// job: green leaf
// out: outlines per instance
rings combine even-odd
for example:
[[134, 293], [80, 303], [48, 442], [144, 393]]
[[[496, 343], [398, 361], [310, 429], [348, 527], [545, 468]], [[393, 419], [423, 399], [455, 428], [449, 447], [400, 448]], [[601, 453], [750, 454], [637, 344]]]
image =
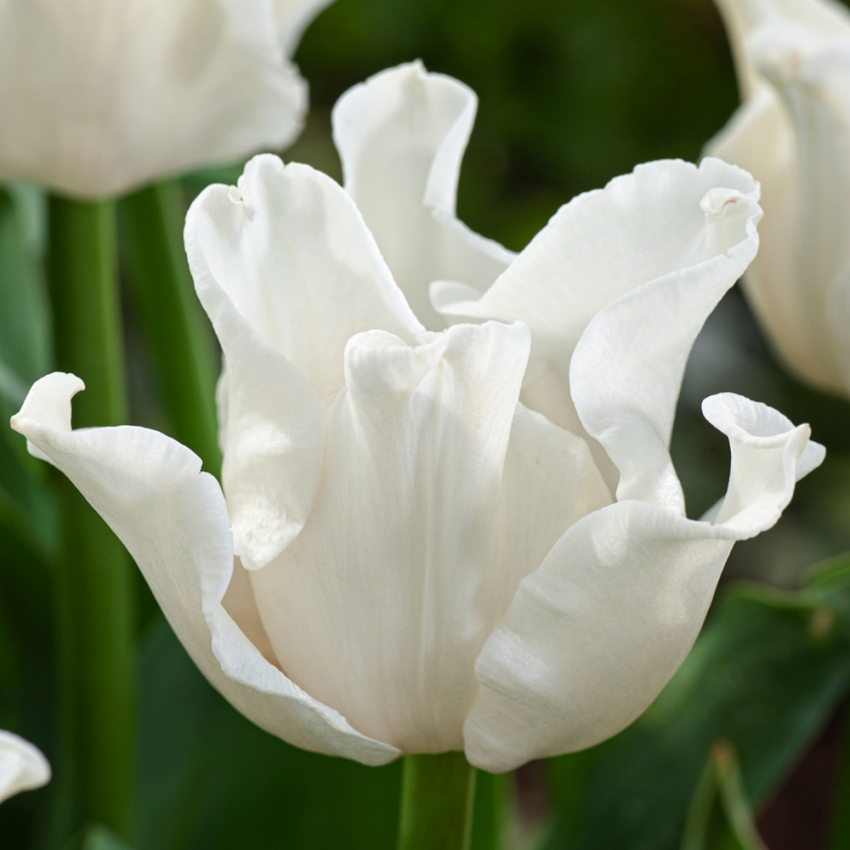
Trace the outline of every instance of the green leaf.
[[733, 748], [728, 742], [722, 741], [713, 746], [687, 815], [682, 850], [767, 850], [756, 831], [752, 813], [744, 793], [738, 762]]
[[744, 787], [755, 806], [765, 801], [826, 720], [850, 686], [850, 559], [836, 559], [817, 571], [808, 588], [798, 594], [783, 593], [743, 584], [723, 591], [710, 620], [685, 663], [643, 717], [617, 737], [585, 753], [553, 760], [553, 776], [559, 800], [555, 826], [546, 847], [576, 850], [674, 850], [679, 847], [686, 814], [713, 742], [727, 739], [739, 754]]

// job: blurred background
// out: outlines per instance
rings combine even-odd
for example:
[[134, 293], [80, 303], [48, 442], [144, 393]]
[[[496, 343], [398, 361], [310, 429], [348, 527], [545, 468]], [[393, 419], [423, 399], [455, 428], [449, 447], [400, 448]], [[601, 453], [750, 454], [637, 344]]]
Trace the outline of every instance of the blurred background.
[[[721, 592], [697, 649], [659, 701], [635, 727], [594, 750], [526, 768], [515, 777], [480, 776], [473, 846], [490, 847], [495, 832], [505, 848], [676, 849], [711, 743], [730, 739], [741, 761], [745, 795], [761, 814], [760, 829], [771, 849], [825, 847], [826, 825], [835, 801], [843, 707], [850, 681], [850, 597], [837, 584], [812, 589], [809, 566], [850, 549], [850, 409], [845, 402], [814, 393], [787, 375], [774, 359], [737, 289], [722, 302], [697, 342], [686, 375], [672, 448], [693, 518], [723, 494], [729, 469], [727, 441], [703, 421], [698, 405], [714, 391], [735, 391], [778, 408], [796, 422], [808, 421], [828, 452], [826, 465], [801, 483], [794, 502], [776, 528], [734, 549], [723, 579], [758, 581], [762, 587]], [[428, 69], [456, 77], [478, 93], [480, 107], [460, 180], [458, 214], [472, 229], [519, 251], [562, 204], [647, 160], [675, 157], [697, 162], [704, 145], [725, 123], [739, 102], [726, 34], [712, 0], [337, 0], [308, 28], [295, 58], [311, 87], [311, 113], [303, 136], [283, 158], [309, 163], [340, 179], [340, 168], [330, 135], [330, 110], [343, 91], [384, 68], [421, 57]], [[223, 850], [227, 848], [393, 848], [398, 807], [399, 765], [376, 769], [298, 751], [251, 726], [211, 690], [182, 651], [140, 581], [138, 800], [132, 846], [141, 850]], [[0, 462], [0, 723], [40, 743], [49, 757], [55, 734], [49, 564], [54, 507], [44, 485], [48, 473], [21, 458], [22, 440], [3, 426]], [[130, 296], [125, 309], [132, 422], [168, 431], [149, 358]], [[51, 847], [52, 788], [19, 796], [0, 807], [0, 847]], [[209, 182], [235, 182], [242, 164], [196, 173], [183, 179], [187, 202]], [[41, 546], [6, 503], [26, 504], [39, 523]], [[35, 279], [30, 311], [46, 310]], [[33, 251], [39, 251], [38, 227], [33, 228]]]

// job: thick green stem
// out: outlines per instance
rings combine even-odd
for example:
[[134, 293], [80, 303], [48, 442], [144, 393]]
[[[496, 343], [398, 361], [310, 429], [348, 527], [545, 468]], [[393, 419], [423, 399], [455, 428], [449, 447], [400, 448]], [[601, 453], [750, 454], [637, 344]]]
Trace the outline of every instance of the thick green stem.
[[404, 759], [402, 794], [397, 850], [468, 850], [471, 841], [473, 804], [475, 791], [475, 769], [469, 765], [462, 753], [453, 752], [439, 755], [407, 755]]
[[200, 455], [206, 470], [219, 475], [221, 458], [217, 440], [214, 395], [217, 368], [207, 323], [195, 294], [182, 242], [182, 222], [184, 213], [180, 183], [170, 182], [151, 186], [127, 196], [119, 203], [127, 241], [134, 292], [154, 358], [165, 408], [175, 437]]
[[[56, 769], [65, 812], [58, 827], [64, 834], [94, 820], [126, 835], [130, 817], [134, 750], [131, 585], [130, 562], [121, 543], [68, 481], [58, 480], [62, 509], [63, 546], [57, 567], [57, 611], [61, 692], [62, 751]], [[85, 203], [51, 196], [49, 216], [49, 271], [58, 369], [78, 374], [88, 388], [74, 403], [73, 420], [75, 427], [117, 425], [127, 419], [116, 272], [114, 206], [109, 203]]]

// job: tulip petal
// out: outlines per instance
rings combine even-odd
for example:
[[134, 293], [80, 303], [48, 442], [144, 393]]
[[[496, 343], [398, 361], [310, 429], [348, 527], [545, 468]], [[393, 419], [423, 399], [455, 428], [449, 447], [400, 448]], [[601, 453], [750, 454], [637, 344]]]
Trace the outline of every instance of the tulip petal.
[[220, 488], [213, 477], [200, 471], [200, 459], [186, 448], [157, 432], [130, 426], [70, 430], [71, 398], [83, 385], [76, 376], [55, 373], [37, 381], [12, 424], [72, 481], [128, 548], [181, 642], [213, 686], [244, 715], [266, 730], [304, 749], [345, 756], [369, 764], [382, 764], [399, 755], [395, 749], [358, 733], [337, 713], [298, 688], [249, 641], [221, 604], [231, 580], [234, 564], [228, 514]]
[[850, 29], [844, 32], [843, 42], [835, 44], [839, 31], [814, 33], [799, 20], [778, 15], [751, 33], [747, 43], [748, 55], [760, 76], [760, 87], [737, 113], [728, 129], [710, 144], [713, 151], [752, 169], [762, 184], [765, 209], [770, 210], [762, 229], [762, 249], [745, 277], [746, 291], [788, 367], [806, 380], [827, 391], [845, 393], [850, 383], [846, 329], [850, 316], [850, 257], [846, 237], [848, 222], [846, 198], [850, 188], [847, 151], [850, 140], [845, 120], [850, 101]]
[[0, 135], [0, 179], [25, 179], [44, 183], [61, 192], [89, 198], [110, 196], [156, 179], [206, 165], [231, 161], [263, 149], [280, 149], [300, 131], [307, 102], [306, 86], [277, 43], [272, 9], [267, 0], [172, 0], [150, 4], [149, 0], [82, 0], [69, 4], [61, 0], [7, 0], [0, 5], [0, 122], [6, 130]]
[[237, 187], [209, 186], [194, 202], [187, 217], [185, 240], [198, 295], [215, 325], [218, 293], [222, 289], [241, 315], [268, 346], [282, 354], [304, 374], [322, 398], [334, 395], [343, 385], [343, 351], [348, 340], [356, 333], [379, 327], [410, 341], [422, 328], [405, 301], [352, 200], [336, 182], [305, 165], [285, 165], [274, 155], [259, 155], [248, 163]]
[[49, 782], [51, 777], [50, 765], [38, 748], [22, 738], [12, 733], [0, 729], [0, 802], [20, 792], [41, 787]]
[[477, 99], [473, 91], [450, 77], [428, 73], [419, 61], [381, 72], [343, 94], [333, 110], [334, 139], [341, 158], [346, 189], [356, 203], [414, 312], [427, 327], [440, 330], [446, 323], [431, 305], [427, 289], [431, 281], [445, 279], [461, 281], [483, 293], [515, 256], [495, 242], [473, 233], [455, 218], [455, 202], [461, 162], [475, 118]]
[[[684, 498], [668, 449], [681, 381], [691, 348], [708, 315], [749, 264], [758, 248], [756, 223], [762, 215], [751, 191], [747, 194], [735, 189], [709, 189], [700, 205], [705, 224], [691, 250], [703, 261], [660, 277], [623, 295], [600, 311], [588, 325], [575, 349], [570, 368], [570, 385], [575, 406], [584, 428], [604, 449], [619, 471], [618, 500], [638, 499], [684, 514]], [[715, 160], [705, 170], [717, 169], [722, 177], [729, 167]]]
[[833, 0], [715, 0], [723, 18], [732, 45], [736, 68], [740, 83], [742, 98], [747, 99], [755, 94], [759, 86], [758, 72], [748, 49], [748, 41], [758, 28], [771, 21], [784, 21], [795, 26], [799, 30], [806, 30], [822, 38], [832, 39], [847, 38], [850, 34], [850, 15], [844, 5]]
[[[563, 207], [480, 300], [441, 305], [442, 312], [449, 316], [524, 321], [532, 331], [532, 355], [522, 397], [524, 403], [561, 425], [582, 434], [570, 395], [570, 363], [575, 346], [595, 315], [628, 293], [636, 294], [647, 283], [678, 277], [681, 287], [701, 284], [723, 292], [733, 284], [756, 252], [757, 188], [748, 173], [709, 158], [698, 167], [679, 161], [661, 161], [638, 166], [632, 174], [614, 179], [605, 189], [582, 194]], [[620, 374], [604, 360], [595, 361], [606, 365], [606, 380], [651, 382], [649, 375], [636, 375], [637, 365]], [[639, 321], [631, 321], [630, 335], [640, 334]], [[663, 389], [674, 400], [679, 387]], [[664, 419], [672, 415], [672, 407], [665, 403]], [[682, 339], [671, 339], [671, 346], [681, 345]], [[604, 382], [596, 378], [595, 384], [605, 391]], [[672, 352], [659, 352], [665, 362]], [[448, 300], [441, 287], [440, 298]]]
[[472, 666], [484, 639], [504, 612], [521, 578], [533, 569], [571, 521], [609, 500], [584, 444], [537, 415], [515, 409], [530, 342], [526, 327], [491, 324], [455, 327], [414, 348], [378, 330], [353, 338], [346, 350], [347, 389], [327, 408], [322, 479], [310, 520], [294, 543], [273, 564], [250, 574], [259, 610], [277, 657], [295, 682], [345, 714], [358, 730], [410, 752], [438, 752], [462, 746], [461, 726], [476, 689]]
[[204, 256], [198, 253], [193, 262], [193, 275], [205, 294], [205, 305], [222, 345], [226, 365], [216, 390], [220, 422], [220, 440], [223, 452], [222, 479], [231, 518], [235, 550], [248, 569], [257, 569], [272, 560], [294, 539], [305, 523], [315, 495], [321, 463], [321, 409], [318, 396], [303, 374], [284, 357], [264, 343], [234, 307], [233, 303], [205, 267]]
[[523, 580], [507, 613], [484, 645], [475, 667], [480, 689], [464, 728], [465, 750], [470, 763], [489, 771], [504, 772], [533, 759], [587, 748], [617, 733], [643, 712], [678, 668], [698, 634], [724, 564], [735, 540], [751, 537], [773, 524], [792, 496], [795, 480], [823, 459], [823, 448], [808, 442], [809, 426], [794, 427], [773, 410], [737, 396], [723, 395], [706, 400], [707, 413], [729, 436], [732, 453], [730, 486], [719, 524], [693, 521], [654, 505], [632, 501], [616, 503], [581, 519], [562, 536], [537, 571]]

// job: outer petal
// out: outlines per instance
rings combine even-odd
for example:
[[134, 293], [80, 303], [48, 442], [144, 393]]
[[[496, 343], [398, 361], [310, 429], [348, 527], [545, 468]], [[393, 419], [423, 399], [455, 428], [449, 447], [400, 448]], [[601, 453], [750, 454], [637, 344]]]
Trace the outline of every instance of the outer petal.
[[[754, 225], [760, 215], [756, 187], [748, 173], [709, 158], [698, 168], [680, 161], [664, 161], [638, 166], [632, 174], [614, 179], [605, 189], [584, 194], [564, 206], [480, 300], [451, 302], [451, 293], [437, 288], [442, 312], [452, 316], [524, 321], [532, 329], [532, 358], [524, 386], [523, 401], [564, 427], [581, 432], [570, 395], [570, 364], [575, 346], [594, 316], [611, 303], [648, 283], [677, 280], [679, 287], [711, 288], [717, 298], [732, 285], [754, 255], [758, 244]], [[602, 361], [596, 363], [613, 376], [615, 371]], [[666, 405], [661, 416], [672, 415], [672, 407]], [[672, 351], [658, 352], [665, 361]], [[654, 380], [645, 374], [640, 381]]]
[[83, 385], [76, 376], [55, 373], [37, 381], [12, 424], [75, 484], [127, 547], [138, 564], [175, 632], [205, 676], [237, 709], [262, 728], [300, 747], [345, 756], [370, 764], [386, 763], [398, 754], [394, 748], [360, 735], [337, 713], [298, 688], [249, 641], [220, 603], [231, 582], [233, 558], [228, 516], [221, 490], [213, 477], [200, 471], [200, 460], [191, 451], [159, 433], [135, 427], [96, 428], [70, 431], [71, 398]]
[[109, 0], [0, 0], [0, 125], [0, 179], [34, 179], [62, 192], [85, 197], [98, 197], [123, 192], [136, 185], [203, 165], [231, 160], [264, 148], [276, 149], [291, 141], [300, 129], [307, 101], [306, 86], [277, 44], [275, 23], [269, 0], [129, 0], [117, 4]]
[[223, 456], [222, 477], [230, 511], [235, 548], [248, 568], [256, 569], [273, 559], [301, 531], [314, 499], [321, 463], [321, 416], [318, 395], [301, 372], [264, 342], [245, 320], [211, 272], [195, 234], [194, 217], [190, 213], [185, 240], [196, 285], [222, 345], [226, 367], [216, 388]]
[[354, 199], [413, 310], [427, 327], [439, 330], [446, 323], [432, 308], [427, 289], [432, 280], [460, 280], [483, 293], [515, 256], [496, 243], [473, 233], [455, 218], [455, 202], [461, 162], [474, 121], [478, 98], [468, 87], [447, 76], [427, 73], [420, 61], [381, 72], [343, 94], [333, 110], [334, 139], [342, 161], [346, 189]]
[[604, 502], [607, 495], [583, 443], [537, 416], [515, 409], [529, 344], [527, 328], [489, 323], [481, 326], [458, 326], [414, 349], [389, 334], [373, 332], [353, 338], [346, 350], [347, 389], [326, 409], [324, 469], [316, 502], [305, 530], [274, 563], [250, 575], [261, 617], [277, 656], [293, 680], [345, 714], [358, 729], [409, 752], [438, 752], [462, 746], [461, 727], [476, 690], [472, 666], [483, 642], [508, 605], [522, 576], [533, 570], [567, 525]]
[[192, 205], [187, 218], [185, 240], [198, 295], [214, 322], [216, 289], [220, 287], [259, 336], [302, 371], [322, 398], [335, 394], [343, 385], [343, 351], [348, 340], [358, 332], [379, 328], [411, 340], [422, 329], [399, 291], [354, 203], [333, 180], [305, 165], [284, 165], [276, 156], [262, 155], [249, 161], [237, 187], [209, 186]]
[[508, 612], [483, 647], [475, 668], [481, 688], [464, 727], [465, 751], [472, 764], [495, 773], [511, 769], [529, 760], [589, 747], [619, 732], [646, 708], [677, 669], [695, 639], [712, 598], [718, 577], [735, 540], [751, 537], [773, 524], [791, 497], [796, 477], [807, 472], [823, 458], [823, 449], [808, 442], [809, 426], [794, 428], [775, 411], [737, 396], [714, 396], [705, 403], [711, 419], [728, 433], [733, 452], [729, 493], [718, 524], [688, 520], [671, 511], [633, 500], [612, 505], [580, 520], [563, 535], [539, 569], [523, 580]]
[[22, 738], [12, 733], [0, 729], [0, 802], [22, 791], [31, 790], [47, 784], [51, 777], [50, 765], [38, 748]]

